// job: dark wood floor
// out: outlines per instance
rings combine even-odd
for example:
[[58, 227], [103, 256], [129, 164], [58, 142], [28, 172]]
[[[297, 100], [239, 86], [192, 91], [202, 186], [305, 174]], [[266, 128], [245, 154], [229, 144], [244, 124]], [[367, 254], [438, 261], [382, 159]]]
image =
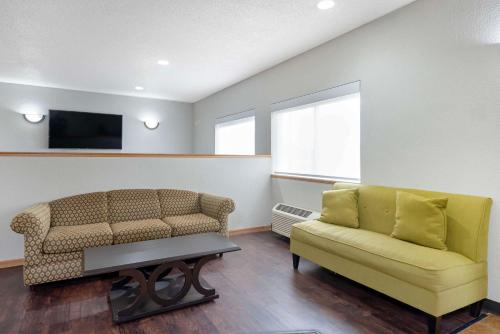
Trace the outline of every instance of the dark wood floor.
[[[287, 241], [280, 238], [269, 232], [235, 237], [232, 239], [244, 249], [240, 252], [230, 253], [206, 266], [203, 273], [205, 278], [217, 289], [221, 297], [213, 302], [120, 325], [113, 325], [106, 297], [107, 292], [114, 277], [102, 276], [41, 285], [32, 291], [22, 285], [22, 268], [0, 269], [0, 333], [204, 333], [246, 333], [282, 330], [316, 329], [325, 334], [340, 333], [426, 333], [426, 316], [420, 312], [330, 272], [302, 259], [298, 273], [293, 271]], [[470, 320], [467, 310], [461, 310], [444, 317], [442, 326], [444, 334]]]

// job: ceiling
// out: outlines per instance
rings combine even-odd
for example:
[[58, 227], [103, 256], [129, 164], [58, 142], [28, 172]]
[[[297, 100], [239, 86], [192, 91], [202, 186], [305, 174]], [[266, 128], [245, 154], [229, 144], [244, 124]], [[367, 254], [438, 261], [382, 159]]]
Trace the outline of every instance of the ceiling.
[[[414, 0], [336, 0], [334, 8], [323, 11], [318, 10], [316, 0], [105, 0], [1, 0], [0, 5], [0, 81], [106, 93], [160, 98], [190, 102], [194, 102], [388, 13]], [[169, 66], [161, 66], [156, 63], [162, 58], [170, 62]], [[144, 91], [135, 91], [136, 86], [144, 86]]]

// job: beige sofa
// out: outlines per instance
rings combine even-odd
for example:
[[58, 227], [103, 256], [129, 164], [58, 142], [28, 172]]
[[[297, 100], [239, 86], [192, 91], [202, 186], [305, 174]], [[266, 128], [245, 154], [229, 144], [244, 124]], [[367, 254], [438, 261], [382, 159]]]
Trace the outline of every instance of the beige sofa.
[[11, 229], [25, 236], [24, 284], [29, 285], [74, 278], [82, 276], [82, 256], [85, 248], [163, 238], [207, 232], [217, 232], [227, 237], [227, 217], [234, 209], [234, 202], [230, 199], [191, 191], [167, 189], [158, 190], [146, 189], [133, 189], [83, 194], [38, 204], [17, 215], [11, 223]]

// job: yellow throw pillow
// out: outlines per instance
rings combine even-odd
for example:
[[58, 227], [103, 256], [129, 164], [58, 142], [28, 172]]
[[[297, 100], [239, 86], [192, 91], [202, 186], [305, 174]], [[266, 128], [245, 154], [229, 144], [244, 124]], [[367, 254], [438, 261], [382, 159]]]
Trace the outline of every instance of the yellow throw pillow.
[[397, 192], [396, 209], [396, 222], [391, 236], [398, 239], [407, 241], [424, 246], [442, 250], [447, 250], [446, 242], [447, 226], [447, 221], [446, 210], [448, 198], [432, 199], [423, 197], [409, 193], [403, 192]]
[[340, 190], [323, 191], [322, 204], [322, 209], [321, 216], [319, 220], [323, 222], [353, 228], [359, 228], [358, 209], [358, 189], [344, 189]]

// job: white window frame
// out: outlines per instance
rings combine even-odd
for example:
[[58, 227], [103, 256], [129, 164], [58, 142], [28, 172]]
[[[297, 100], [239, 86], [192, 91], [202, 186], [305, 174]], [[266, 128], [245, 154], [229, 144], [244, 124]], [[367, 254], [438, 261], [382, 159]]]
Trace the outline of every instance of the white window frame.
[[[272, 104], [272, 114], [282, 112], [292, 112], [295, 110], [299, 110], [325, 104], [340, 97], [355, 94], [360, 94], [360, 81], [355, 82], [335, 87], [321, 91], [296, 98], [289, 99]], [[322, 179], [338, 181], [344, 181], [356, 183], [361, 183], [361, 170], [360, 173], [359, 178], [351, 178], [334, 175], [326, 175], [312, 174], [296, 173], [277, 170], [275, 165], [273, 162], [273, 174], [275, 175], [294, 176], [315, 179]], [[276, 152], [275, 143], [272, 142], [272, 155], [275, 156]], [[271, 132], [271, 138], [273, 142], [274, 135]], [[361, 156], [361, 146], [359, 150]], [[274, 127], [271, 123], [271, 129]], [[359, 162], [361, 163], [361, 158]]]
[[[218, 149], [217, 130], [218, 126], [222, 125], [222, 124], [226, 125], [230, 125], [232, 123], [236, 124], [241, 121], [247, 119], [252, 119], [254, 123], [253, 144], [253, 152], [251, 155], [255, 155], [255, 109], [251, 109], [246, 111], [221, 117], [216, 119], [214, 129], [214, 155], [224, 155], [227, 153], [217, 153]], [[229, 155], [248, 155], [250, 154], [246, 154], [232, 153]]]

